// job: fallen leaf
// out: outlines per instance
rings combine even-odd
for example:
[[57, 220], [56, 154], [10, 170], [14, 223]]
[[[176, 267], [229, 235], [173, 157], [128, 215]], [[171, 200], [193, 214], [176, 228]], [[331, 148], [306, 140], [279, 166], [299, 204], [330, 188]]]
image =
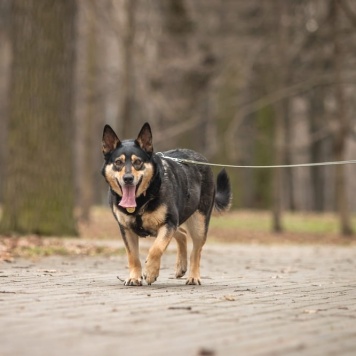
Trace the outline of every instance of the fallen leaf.
[[224, 295], [224, 299], [228, 301], [234, 301], [237, 300], [233, 297], [235, 296], [229, 295]]
[[303, 313], [308, 314], [314, 314], [318, 312], [318, 310], [309, 309], [305, 309], [303, 312]]

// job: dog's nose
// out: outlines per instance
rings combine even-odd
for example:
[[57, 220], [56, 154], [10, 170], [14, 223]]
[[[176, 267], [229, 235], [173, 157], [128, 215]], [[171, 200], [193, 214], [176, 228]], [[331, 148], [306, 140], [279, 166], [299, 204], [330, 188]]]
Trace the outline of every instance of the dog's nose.
[[127, 184], [132, 184], [134, 180], [134, 176], [131, 174], [125, 174], [123, 177], [124, 183]]

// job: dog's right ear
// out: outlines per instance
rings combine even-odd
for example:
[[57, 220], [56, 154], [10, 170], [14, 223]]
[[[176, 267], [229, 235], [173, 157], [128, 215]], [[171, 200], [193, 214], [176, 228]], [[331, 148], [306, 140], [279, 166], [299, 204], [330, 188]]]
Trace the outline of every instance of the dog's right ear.
[[114, 131], [109, 125], [105, 125], [103, 132], [102, 143], [102, 150], [104, 155], [106, 155], [116, 149], [120, 144], [121, 143], [119, 139]]

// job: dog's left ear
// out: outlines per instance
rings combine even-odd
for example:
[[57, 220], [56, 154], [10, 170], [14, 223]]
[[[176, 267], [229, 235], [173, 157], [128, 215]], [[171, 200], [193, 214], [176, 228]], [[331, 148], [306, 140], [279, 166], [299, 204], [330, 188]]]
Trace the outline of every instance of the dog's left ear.
[[141, 130], [136, 140], [136, 142], [140, 147], [144, 151], [149, 154], [152, 154], [153, 152], [152, 135], [150, 125], [146, 122], [141, 129]]

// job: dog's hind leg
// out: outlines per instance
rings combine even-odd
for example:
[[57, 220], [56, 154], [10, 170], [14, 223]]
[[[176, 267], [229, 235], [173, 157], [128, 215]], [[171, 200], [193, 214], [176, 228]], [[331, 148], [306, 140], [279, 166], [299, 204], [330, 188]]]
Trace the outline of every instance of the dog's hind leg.
[[187, 270], [187, 238], [186, 236], [187, 232], [181, 227], [179, 227], [173, 237], [176, 239], [177, 243], [177, 249], [176, 270], [176, 278], [180, 278], [184, 276]]
[[192, 239], [193, 245], [190, 257], [190, 269], [188, 278], [186, 284], [193, 285], [201, 284], [200, 277], [200, 265], [201, 253], [204, 243], [205, 245], [207, 235], [206, 222], [206, 218], [202, 213], [196, 212], [190, 217], [186, 223], [190, 235]]

